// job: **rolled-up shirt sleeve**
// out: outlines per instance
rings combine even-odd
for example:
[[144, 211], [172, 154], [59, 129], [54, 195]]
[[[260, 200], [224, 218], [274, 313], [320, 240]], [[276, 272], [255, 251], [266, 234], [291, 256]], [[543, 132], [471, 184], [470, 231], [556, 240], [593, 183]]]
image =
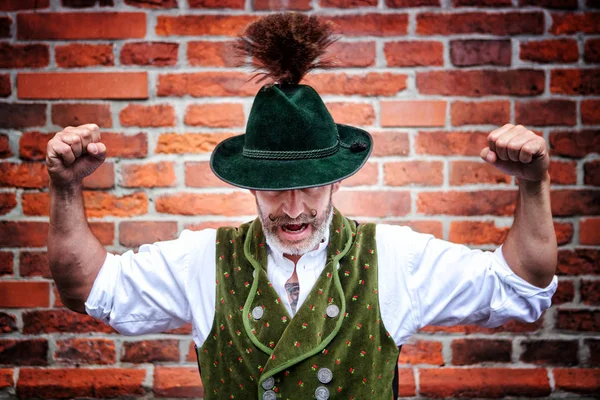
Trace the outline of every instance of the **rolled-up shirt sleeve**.
[[191, 239], [194, 232], [184, 230], [178, 239], [140, 246], [138, 253], [129, 251], [121, 255], [108, 254], [85, 304], [86, 313], [109, 324], [122, 334], [133, 335], [163, 331], [176, 328], [191, 320], [191, 315], [186, 286], [189, 280]]

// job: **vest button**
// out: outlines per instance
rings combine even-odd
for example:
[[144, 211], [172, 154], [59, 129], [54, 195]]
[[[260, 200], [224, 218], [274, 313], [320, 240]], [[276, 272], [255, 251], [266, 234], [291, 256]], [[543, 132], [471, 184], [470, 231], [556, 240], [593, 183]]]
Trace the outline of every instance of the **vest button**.
[[320, 368], [317, 375], [319, 381], [324, 384], [330, 383], [332, 380], [332, 372], [330, 369], [326, 368]]
[[317, 400], [325, 400], [329, 399], [329, 394], [330, 396], [329, 389], [328, 391], [327, 387], [321, 386], [317, 388], [315, 392], [315, 396]]
[[333, 318], [337, 317], [339, 315], [339, 311], [340, 311], [338, 306], [333, 304], [330, 304], [326, 309], [326, 313], [328, 317]]
[[268, 390], [273, 388], [275, 382], [273, 377], [270, 377], [263, 381], [261, 385], [262, 385], [263, 389]]
[[262, 317], [264, 313], [264, 311], [262, 307], [258, 306], [252, 310], [252, 317], [256, 320], [260, 320]]
[[262, 400], [276, 400], [276, 394], [273, 390], [269, 390], [265, 392], [264, 391], [262, 398]]

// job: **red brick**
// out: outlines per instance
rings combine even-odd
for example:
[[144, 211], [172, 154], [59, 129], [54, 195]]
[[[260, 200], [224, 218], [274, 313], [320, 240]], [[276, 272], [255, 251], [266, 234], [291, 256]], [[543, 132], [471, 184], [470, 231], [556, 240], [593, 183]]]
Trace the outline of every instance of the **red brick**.
[[586, 63], [600, 63], [600, 39], [590, 39], [585, 42], [584, 53], [584, 59]]
[[18, 73], [17, 78], [17, 85], [18, 97], [23, 99], [148, 99], [148, 72], [72, 72], [66, 73], [56, 72], [54, 73]]
[[105, 324], [101, 321], [90, 316], [73, 312], [66, 309], [54, 309], [52, 310], [43, 310], [31, 311], [23, 313], [23, 334], [29, 334], [52, 333], [56, 332], [71, 333], [85, 333], [92, 332], [113, 333], [114, 331], [110, 326]]
[[600, 161], [596, 160], [584, 163], [584, 183], [587, 185], [600, 186]]
[[0, 97], [9, 97], [12, 93], [12, 87], [11, 78], [9, 74], [0, 74]]
[[516, 192], [512, 191], [496, 190], [482, 190], [475, 192], [471, 191], [465, 192], [452, 191], [440, 192], [422, 192], [418, 194], [417, 201], [417, 212], [428, 215], [442, 214], [453, 215], [494, 215], [503, 216], [513, 215], [515, 207], [516, 197]]
[[252, 0], [253, 10], [291, 10], [304, 11], [312, 9], [310, 2], [310, 0]]
[[119, 243], [126, 247], [135, 247], [160, 241], [171, 240], [177, 238], [177, 222], [173, 221], [124, 221], [119, 224]]
[[550, 91], [557, 94], [578, 95], [594, 95], [600, 92], [600, 69], [559, 69], [557, 70], [552, 70], [550, 77]]
[[334, 120], [338, 123], [356, 126], [365, 125], [373, 125], [375, 121], [375, 112], [371, 104], [348, 102], [328, 102], [326, 105]]
[[374, 163], [366, 163], [356, 174], [350, 177], [343, 180], [343, 185], [346, 187], [352, 186], [375, 185], [378, 183], [378, 175], [379, 177], [378, 168], [379, 170], [378, 164]]
[[185, 162], [185, 185], [189, 187], [233, 187], [218, 178], [214, 174], [211, 169], [208, 162]]
[[552, 305], [557, 305], [572, 302], [574, 299], [575, 293], [575, 289], [572, 281], [559, 280], [557, 289], [552, 298]]
[[442, 366], [444, 363], [442, 352], [442, 343], [438, 342], [421, 340], [417, 340], [403, 345], [398, 362], [400, 364], [409, 364], [413, 365], [424, 364], [428, 364]]
[[12, 19], [9, 17], [0, 17], [0, 38], [9, 38], [11, 37], [11, 33], [10, 28], [12, 23]]
[[588, 365], [596, 366], [600, 365], [600, 340], [594, 339], [585, 339], [584, 342], [588, 349], [589, 358], [588, 359]]
[[372, 7], [377, 6], [378, 3], [377, 0], [319, 0], [319, 4], [321, 7], [340, 8], [346, 8], [367, 7]]
[[0, 364], [11, 365], [18, 365], [22, 366], [29, 365], [48, 365], [47, 352], [48, 354], [48, 343], [46, 339], [14, 340], [8, 339], [6, 340], [0, 340]]
[[49, 299], [50, 287], [48, 282], [7, 281], [0, 281], [0, 307], [5, 308], [19, 308], [42, 307], [49, 307]]
[[558, 9], [568, 9], [573, 10], [578, 8], [578, 0], [519, 0], [519, 6], [532, 6], [549, 8]]
[[567, 185], [576, 184], [577, 178], [577, 166], [575, 161], [570, 161], [564, 162], [555, 160], [551, 160], [549, 167], [549, 173], [551, 177], [551, 183], [554, 184]]
[[[14, 265], [14, 260], [13, 262], [14, 257], [13, 253], [9, 251], [0, 251], [0, 276], [3, 275], [12, 275], [14, 271], [13, 269]], [[0, 332], [2, 332], [1, 328]]]
[[78, 13], [59, 12], [55, 13], [29, 13], [17, 15], [17, 39], [22, 40], [50, 40], [99, 39], [103, 40], [143, 38], [146, 34], [146, 14], [139, 12], [110, 12]]
[[242, 103], [209, 103], [207, 104], [195, 104], [189, 105], [186, 109], [185, 117], [184, 121], [186, 125], [195, 126], [203, 126], [220, 128], [231, 127], [239, 127], [244, 126], [245, 116]]
[[384, 183], [389, 186], [419, 185], [430, 186], [438, 186], [443, 184], [444, 166], [442, 161], [429, 161], [414, 160], [410, 161], [386, 162], [384, 165]]
[[175, 110], [174, 110], [173, 106], [167, 104], [149, 105], [130, 104], [120, 111], [119, 118], [122, 126], [128, 126], [153, 127], [174, 126], [176, 122]]
[[556, 329], [563, 330], [578, 331], [597, 332], [600, 328], [600, 311], [592, 310], [568, 309], [558, 309], [556, 317]]
[[493, 340], [471, 339], [456, 339], [451, 342], [452, 356], [452, 365], [469, 365], [487, 362], [506, 363], [511, 362], [512, 344], [510, 340]]
[[578, 358], [579, 346], [577, 341], [571, 340], [524, 340], [521, 344], [523, 351], [520, 357], [520, 361], [544, 366], [552, 365], [553, 366], [572, 366], [578, 364]]
[[374, 146], [372, 155], [377, 157], [380, 156], [407, 156], [409, 153], [410, 144], [409, 143], [408, 133], [404, 132], [390, 131], [374, 131], [376, 132], [371, 132]]
[[449, 241], [456, 243], [476, 245], [489, 244], [495, 244], [499, 245], [503, 243], [505, 239], [509, 229], [508, 227], [502, 227], [498, 228], [493, 221], [450, 221]]
[[46, 104], [35, 103], [0, 103], [0, 128], [20, 128], [42, 126], [46, 124]]
[[54, 358], [58, 364], [78, 365], [82, 364], [87, 365], [99, 364], [101, 365], [114, 364], [116, 361], [116, 349], [114, 341], [106, 339], [76, 338], [70, 338], [72, 339], [56, 340], [56, 350], [54, 354]]
[[589, 34], [600, 33], [600, 12], [588, 12], [584, 13], [551, 13], [552, 20], [552, 24], [549, 30], [549, 33], [557, 35], [570, 34], [574, 34], [578, 32], [581, 32]]
[[196, 153], [206, 153], [210, 152], [223, 140], [232, 136], [232, 134], [226, 133], [207, 133], [201, 134], [191, 133], [185, 134], [167, 133], [159, 136], [157, 145], [155, 151], [157, 153], [173, 153], [177, 154]]
[[0, 163], [0, 187], [4, 187], [39, 188], [43, 188], [48, 185], [49, 179], [45, 165], [41, 163]]
[[13, 315], [2, 312], [0, 312], [0, 333], [9, 333], [17, 331], [18, 329], [16, 321], [16, 317]]
[[406, 226], [410, 227], [413, 230], [420, 233], [430, 234], [438, 238], [443, 238], [443, 226], [441, 221], [419, 220], [410, 220], [406, 221], [387, 221], [384, 223], [388, 224]]
[[178, 4], [177, 5], [178, 0], [125, 0], [125, 3], [128, 5], [141, 8], [159, 9], [177, 8]]
[[48, 256], [46, 252], [32, 251], [21, 251], [19, 255], [20, 271], [20, 276], [25, 277], [42, 276], [40, 277], [51, 279], [52, 277], [49, 266]]
[[147, 371], [140, 369], [86, 369], [82, 368], [62, 369], [39, 369], [21, 368], [19, 375], [19, 380], [17, 384], [17, 397], [39, 397], [42, 393], [44, 398], [71, 398], [75, 397], [102, 398], [140, 396], [144, 394], [143, 382]]
[[364, 75], [333, 73], [325, 73], [310, 75], [306, 78], [306, 83], [314, 87], [316, 91], [322, 95], [329, 94], [341, 95], [382, 96], [393, 96], [407, 88], [406, 83], [407, 76], [403, 74], [391, 73], [370, 72]]
[[581, 303], [589, 305], [600, 305], [600, 281], [596, 281], [582, 280], [580, 289], [581, 297]]
[[432, 94], [454, 96], [470, 96], [477, 97], [491, 95], [529, 96], [542, 94], [544, 90], [545, 72], [540, 70], [515, 69], [506, 71], [486, 70], [452, 71], [440, 71], [416, 72], [416, 84], [420, 94]]
[[145, 42], [143, 43], [125, 43], [121, 50], [120, 61], [122, 65], [164, 66], [173, 66], [177, 64], [179, 43], [153, 42]]
[[427, 6], [432, 7], [440, 7], [440, 0], [386, 0], [385, 2], [387, 7], [392, 8], [418, 7], [423, 7]]
[[572, 223], [568, 222], [558, 222], [554, 221], [554, 227], [555, 231], [558, 245], [562, 245], [567, 244], [571, 242], [573, 238], [574, 229]]
[[156, 397], [203, 397], [204, 393], [202, 384], [196, 367], [156, 367], [154, 370], [154, 381], [153, 392]]
[[326, 57], [332, 57], [335, 61], [335, 65], [338, 67], [369, 67], [375, 65], [376, 49], [376, 43], [372, 41], [352, 42], [343, 42], [339, 41], [332, 44], [327, 50]]
[[104, 162], [89, 176], [83, 179], [83, 187], [87, 189], [105, 189], [112, 188], [114, 185], [115, 174], [114, 169], [114, 163], [110, 162]]
[[558, 265], [557, 274], [562, 275], [577, 275], [600, 274], [600, 252], [596, 249], [578, 249], [572, 250], [562, 249], [558, 251]]
[[155, 201], [156, 212], [163, 213], [185, 215], [220, 215], [225, 216], [254, 215], [256, 211], [255, 198], [247, 192], [234, 192], [226, 194], [206, 193], [200, 194], [184, 193], [164, 195], [158, 197]]
[[474, 368], [468, 369], [454, 368], [420, 369], [420, 396], [445, 398], [454, 397], [488, 397], [519, 396], [538, 397], [550, 395], [550, 387], [546, 369], [498, 368]]
[[92, 232], [97, 239], [104, 245], [109, 245], [109, 246], [114, 244], [114, 223], [110, 222], [88, 222], [89, 226]]
[[4, 369], [0, 369], [0, 389], [12, 387], [14, 386], [13, 370], [8, 368], [2, 368]]
[[393, 67], [409, 67], [435, 65], [440, 66], [444, 64], [443, 54], [444, 47], [442, 42], [434, 41], [402, 41], [398, 42], [388, 42], [384, 43], [384, 52], [388, 66]]
[[244, 62], [243, 57], [236, 55], [234, 51], [233, 41], [221, 41], [217, 42], [207, 41], [190, 41], [187, 46], [187, 58], [190, 65], [195, 66], [209, 66], [230, 67], [241, 66]]
[[0, 43], [0, 68], [42, 68], [49, 65], [49, 50], [47, 45], [39, 44], [29, 44], [25, 45], [5, 43]]
[[416, 153], [421, 154], [450, 155], [456, 155], [479, 156], [481, 149], [487, 146], [487, 140], [488, 132], [466, 131], [444, 132], [446, 131], [419, 131], [415, 139], [415, 147]]
[[0, 215], [4, 215], [9, 213], [10, 211], [16, 207], [17, 203], [16, 198], [16, 194], [14, 193], [4, 192], [0, 192]]
[[56, 64], [60, 67], [65, 68], [77, 68], [95, 66], [113, 66], [114, 64], [113, 46], [110, 44], [100, 44], [96, 45], [74, 43], [60, 46], [56, 46], [55, 51]]
[[585, 124], [595, 125], [600, 125], [600, 112], [597, 111], [600, 110], [600, 100], [581, 100], [581, 115], [582, 123]]
[[212, 9], [216, 8], [221, 9], [244, 9], [245, 5], [245, 0], [189, 0], [189, 8], [203, 8]]
[[545, 25], [543, 12], [515, 12], [495, 13], [473, 12], [466, 12], [464, 13], [418, 13], [416, 19], [416, 33], [419, 35], [443, 35], [476, 33], [481, 34], [488, 34], [500, 36], [504, 36], [526, 34], [543, 34]]
[[110, 104], [94, 103], [60, 103], [51, 105], [52, 123], [61, 127], [74, 126], [79, 126], [84, 124], [93, 123], [97, 125], [101, 128], [108, 128], [112, 127], [112, 120]]
[[568, 100], [538, 100], [534, 101], [515, 101], [515, 119], [516, 123], [526, 125], [544, 126], [555, 125], [575, 125], [577, 121], [576, 108], [576, 102]]
[[242, 32], [245, 27], [256, 20], [257, 16], [243, 15], [228, 15], [224, 14], [218, 15], [210, 14], [212, 15], [194, 15], [174, 16], [160, 15], [157, 17], [156, 34], [160, 36], [169, 36], [173, 35], [180, 36], [202, 36], [206, 35], [215, 36], [236, 36]]
[[350, 14], [322, 18], [335, 23], [335, 32], [345, 36], [377, 36], [381, 37], [405, 35], [408, 33], [408, 14], [386, 14], [367, 13], [367, 14], [356, 15]]
[[510, 40], [452, 40], [450, 43], [450, 59], [453, 65], [464, 67], [469, 66], [488, 65], [511, 66], [511, 44]]
[[552, 370], [554, 377], [556, 390], [558, 390], [583, 394], [597, 395], [600, 390], [600, 369], [594, 369], [574, 368], [570, 369], [556, 368]]
[[414, 376], [413, 368], [399, 368], [398, 390], [398, 395], [402, 397], [412, 397], [416, 396], [416, 384]]
[[84, 192], [84, 201], [86, 212], [86, 216], [90, 218], [110, 216], [123, 217], [128, 217], [136, 215], [142, 215], [148, 213], [148, 199], [146, 194], [141, 192], [133, 193], [129, 195], [117, 196], [112, 194], [100, 192], [88, 192]]
[[122, 345], [124, 353], [119, 360], [122, 362], [141, 363], [166, 362], [170, 361], [175, 362], [179, 362], [179, 341], [174, 339], [165, 339], [161, 340], [148, 340], [132, 342], [126, 342]]
[[11, 11], [31, 9], [44, 9], [49, 7], [50, 0], [5, 0], [0, 3], [0, 10], [5, 11]]
[[450, 185], [459, 185], [483, 183], [490, 184], [509, 184], [511, 181], [511, 177], [490, 164], [484, 162], [466, 161], [450, 161], [450, 172], [449, 181]]
[[381, 101], [381, 124], [384, 127], [399, 126], [445, 126], [445, 120], [447, 102], [438, 100], [400, 100], [398, 101]]
[[170, 96], [181, 97], [187, 95], [194, 97], [237, 96], [254, 96], [260, 87], [255, 83], [249, 81], [250, 75], [245, 73], [224, 71], [226, 72], [206, 72], [188, 73], [168, 74], [158, 75], [157, 96]]
[[594, 190], [557, 190], [551, 192], [551, 196], [552, 214], [556, 217], [578, 215], [596, 215], [600, 214], [600, 191]]
[[591, 153], [600, 153], [600, 131], [592, 130], [584, 130], [580, 131], [555, 131], [550, 133], [549, 138], [549, 142], [552, 154], [573, 157], [584, 157]]
[[510, 121], [510, 101], [480, 101], [476, 102], [456, 101], [452, 102], [451, 107], [451, 117], [452, 125], [457, 126], [472, 124], [482, 124], [503, 125]]
[[9, 158], [13, 156], [13, 154], [10, 147], [10, 144], [8, 135], [4, 134], [0, 134], [0, 159], [5, 158]]
[[114, 0], [62, 0], [61, 2], [63, 7], [78, 8], [87, 8], [96, 6], [96, 4], [101, 7], [105, 7], [114, 6]]
[[600, 218], [587, 218], [583, 219], [580, 219], [579, 228], [579, 238], [580, 244], [585, 245], [600, 245]]
[[541, 63], [573, 63], [578, 61], [579, 55], [577, 41], [572, 39], [558, 39], [554, 40], [548, 40], [524, 42], [520, 44], [520, 59], [523, 60]]
[[168, 187], [176, 185], [176, 179], [174, 166], [172, 162], [156, 162], [158, 163], [136, 164], [126, 164], [121, 166], [121, 177], [120, 186], [125, 187], [146, 187], [150, 188], [157, 187]]
[[48, 192], [27, 192], [22, 194], [21, 199], [23, 214], [29, 216], [49, 216], [50, 206], [50, 197]]
[[512, 6], [512, 0], [452, 0], [453, 7], [469, 7], [473, 6], [482, 7], [501, 7]]
[[392, 191], [360, 191], [347, 191], [337, 192], [334, 196], [334, 204], [345, 214], [350, 216], [379, 217], [390, 217], [403, 216], [409, 213], [411, 208], [410, 193], [407, 191]]
[[117, 133], [102, 133], [102, 142], [107, 146], [107, 157], [134, 158], [144, 158], [148, 153], [148, 139], [146, 133], [138, 133], [134, 135], [128, 135]]

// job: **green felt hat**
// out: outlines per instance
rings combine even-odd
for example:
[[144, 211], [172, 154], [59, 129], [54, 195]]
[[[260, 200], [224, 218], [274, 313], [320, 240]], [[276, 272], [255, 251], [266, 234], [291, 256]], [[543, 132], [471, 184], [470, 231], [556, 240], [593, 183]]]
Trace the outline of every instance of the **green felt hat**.
[[245, 134], [229, 138], [220, 143], [213, 152], [210, 163], [212, 170], [219, 178], [228, 183], [243, 188], [261, 190], [286, 190], [313, 187], [333, 183], [355, 174], [366, 162], [372, 150], [372, 139], [369, 133], [361, 129], [346, 125], [335, 123], [318, 93], [309, 85], [282, 85], [276, 84], [264, 86], [257, 94], [250, 113]]

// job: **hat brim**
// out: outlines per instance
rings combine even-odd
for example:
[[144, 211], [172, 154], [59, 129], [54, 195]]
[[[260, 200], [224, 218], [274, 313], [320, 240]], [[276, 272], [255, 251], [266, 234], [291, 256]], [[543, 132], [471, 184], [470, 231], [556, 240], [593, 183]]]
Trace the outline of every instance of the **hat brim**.
[[257, 190], [287, 190], [314, 187], [330, 184], [346, 178], [356, 173], [366, 162], [372, 150], [373, 142], [371, 135], [364, 130], [343, 124], [336, 124], [341, 141], [349, 146], [355, 142], [361, 142], [367, 144], [367, 148], [361, 151], [353, 151], [348, 148], [340, 146], [337, 152], [330, 156], [318, 158], [291, 160], [279, 160], [250, 158], [243, 155], [244, 135], [235, 136], [222, 141], [213, 151], [210, 162], [211, 169], [220, 179], [232, 185], [243, 188]]

